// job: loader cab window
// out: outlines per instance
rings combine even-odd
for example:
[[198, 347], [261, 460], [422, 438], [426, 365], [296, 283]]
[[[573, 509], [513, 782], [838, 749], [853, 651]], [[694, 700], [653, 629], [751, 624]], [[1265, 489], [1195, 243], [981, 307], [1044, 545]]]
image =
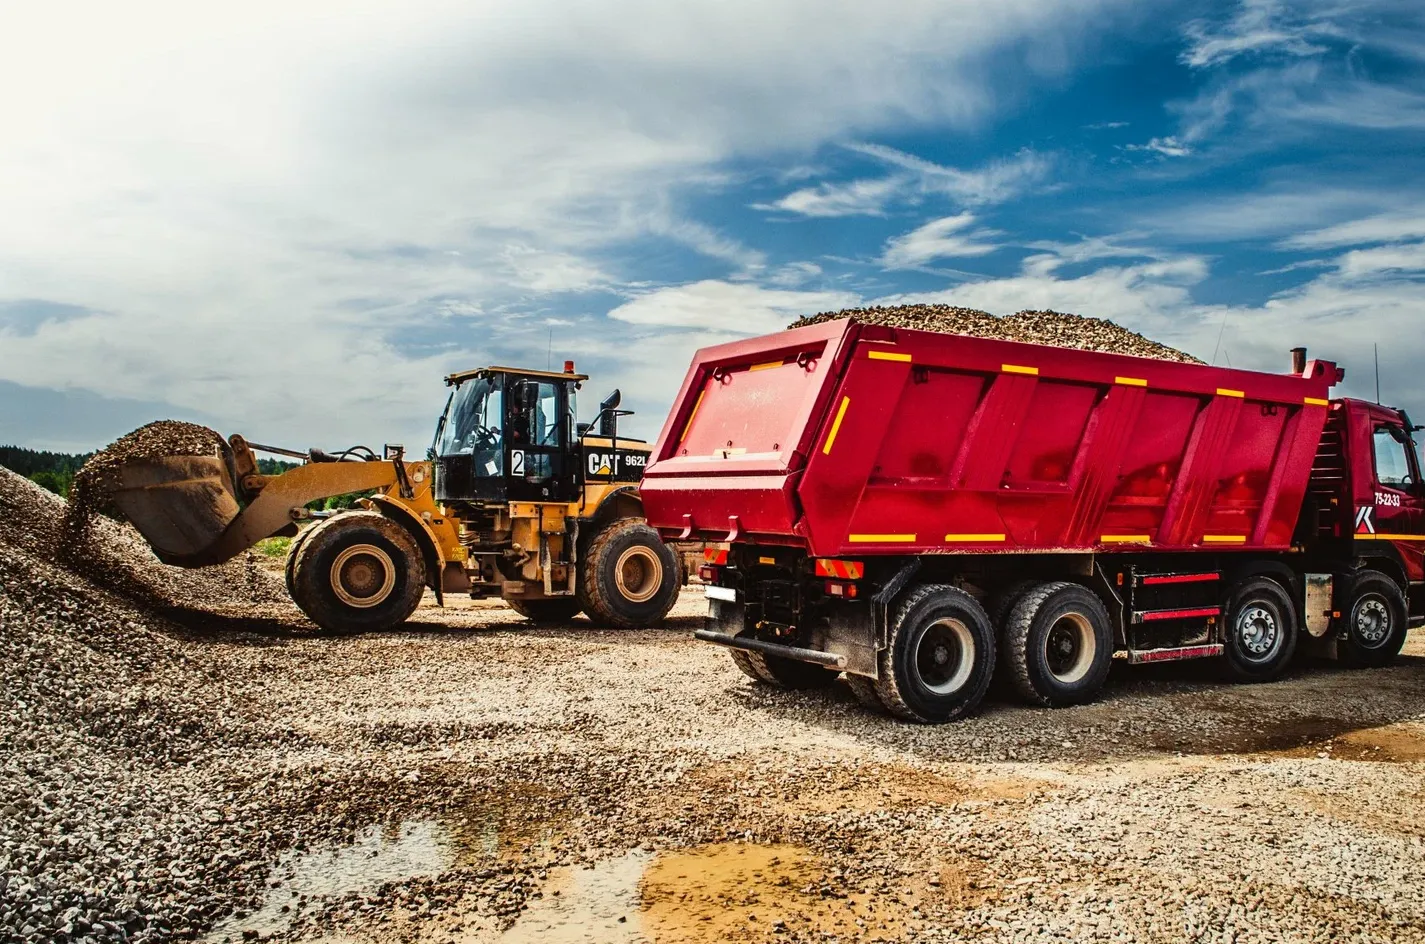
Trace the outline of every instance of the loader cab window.
[[1415, 475], [1410, 456], [1412, 446], [1408, 436], [1402, 427], [1393, 425], [1377, 426], [1374, 432], [1374, 453], [1377, 482], [1382, 485], [1404, 490], [1411, 488], [1415, 483]]
[[504, 459], [502, 428], [502, 408], [503, 394], [501, 378], [497, 376], [492, 378], [479, 378], [462, 383], [450, 401], [437, 446], [437, 456], [465, 455], [472, 458], [473, 474], [478, 477], [492, 477], [503, 475]]

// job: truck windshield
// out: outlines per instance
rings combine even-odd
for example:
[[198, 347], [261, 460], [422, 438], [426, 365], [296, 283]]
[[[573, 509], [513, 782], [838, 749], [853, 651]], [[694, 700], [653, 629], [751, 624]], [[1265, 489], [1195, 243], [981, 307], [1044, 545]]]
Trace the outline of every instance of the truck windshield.
[[451, 399], [441, 425], [441, 431], [436, 448], [438, 456], [472, 455], [475, 476], [497, 476], [503, 474], [502, 393], [499, 378], [479, 378], [461, 384]]

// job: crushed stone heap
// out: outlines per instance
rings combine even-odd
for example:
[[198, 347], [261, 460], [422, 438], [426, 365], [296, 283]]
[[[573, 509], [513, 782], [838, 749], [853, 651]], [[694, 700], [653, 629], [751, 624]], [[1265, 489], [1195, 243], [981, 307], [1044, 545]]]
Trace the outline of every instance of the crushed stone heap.
[[1200, 359], [1145, 337], [1107, 320], [1048, 310], [1042, 311], [1026, 310], [1003, 318], [979, 310], [940, 304], [924, 304], [850, 309], [834, 312], [825, 312], [801, 318], [788, 326], [794, 328], [845, 318], [852, 318], [863, 323], [1022, 342], [1199, 364], [1203, 363]]

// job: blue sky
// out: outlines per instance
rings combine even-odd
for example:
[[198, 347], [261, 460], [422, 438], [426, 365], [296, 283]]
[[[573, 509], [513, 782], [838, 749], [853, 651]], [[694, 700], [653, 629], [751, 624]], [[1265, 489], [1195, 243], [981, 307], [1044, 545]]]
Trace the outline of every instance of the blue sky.
[[177, 415], [286, 445], [426, 444], [443, 398], [442, 374], [480, 364], [574, 360], [593, 377], [590, 401], [619, 385], [645, 433], [656, 431], [696, 347], [778, 328], [799, 314], [868, 303], [942, 301], [1006, 313], [1041, 306], [1106, 317], [1221, 363], [1280, 371], [1295, 343], [1348, 366], [1347, 392], [1372, 393], [1372, 343], [1379, 343], [1386, 398], [1425, 413], [1420, 300], [1425, 254], [1425, 7], [1393, 0], [1166, 2], [1135, 0], [808, 0], [659, 3], [648, 0], [479, 2], [254, 4], [238, 24], [186, 4], [141, 2], [116, 9], [97, 4], [31, 5], [0, 37], [0, 441], [63, 449], [92, 448], [149, 419]]

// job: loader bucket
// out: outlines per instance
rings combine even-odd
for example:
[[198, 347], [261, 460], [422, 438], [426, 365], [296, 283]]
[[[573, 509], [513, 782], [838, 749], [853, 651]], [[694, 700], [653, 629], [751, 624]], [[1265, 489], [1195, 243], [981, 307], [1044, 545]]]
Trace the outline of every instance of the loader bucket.
[[241, 512], [226, 462], [218, 456], [169, 456], [160, 458], [137, 459], [126, 463], [118, 470], [117, 481], [111, 500], [117, 508], [136, 528], [162, 561], [174, 564], [211, 547]]

